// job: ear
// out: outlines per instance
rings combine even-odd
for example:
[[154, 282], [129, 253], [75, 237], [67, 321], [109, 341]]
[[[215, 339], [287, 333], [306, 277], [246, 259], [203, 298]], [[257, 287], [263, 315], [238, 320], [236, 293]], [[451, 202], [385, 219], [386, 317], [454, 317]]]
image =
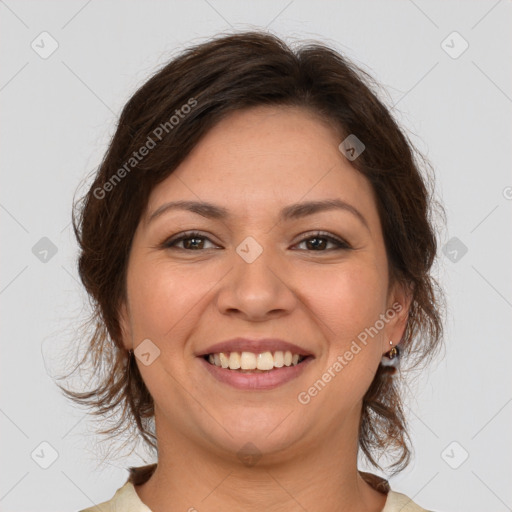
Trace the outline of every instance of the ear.
[[122, 341], [124, 348], [128, 351], [133, 349], [133, 341], [131, 325], [129, 318], [128, 308], [124, 300], [119, 308], [118, 316], [119, 314], [119, 323], [121, 331]]
[[406, 327], [413, 296], [413, 288], [396, 280], [388, 296], [388, 303], [385, 315], [389, 320], [386, 325], [385, 334], [383, 341], [382, 354], [387, 353], [391, 347], [390, 341], [393, 341], [392, 346], [398, 345], [404, 334]]

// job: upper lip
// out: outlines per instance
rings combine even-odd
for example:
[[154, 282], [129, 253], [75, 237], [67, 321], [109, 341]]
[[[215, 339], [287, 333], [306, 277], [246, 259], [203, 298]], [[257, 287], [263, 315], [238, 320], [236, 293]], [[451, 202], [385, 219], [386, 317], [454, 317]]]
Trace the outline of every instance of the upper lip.
[[246, 352], [260, 353], [268, 351], [272, 352], [279, 351], [288, 351], [303, 356], [308, 356], [313, 354], [306, 349], [285, 340], [275, 338], [253, 339], [240, 337], [220, 342], [203, 349], [197, 354], [199, 357], [222, 352]]

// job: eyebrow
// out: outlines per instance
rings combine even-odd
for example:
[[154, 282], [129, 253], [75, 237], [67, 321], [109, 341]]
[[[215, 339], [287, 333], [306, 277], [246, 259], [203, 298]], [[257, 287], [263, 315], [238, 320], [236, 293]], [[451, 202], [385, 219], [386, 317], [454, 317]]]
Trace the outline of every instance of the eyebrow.
[[[292, 220], [302, 218], [320, 212], [338, 209], [352, 213], [356, 217], [363, 223], [365, 227], [369, 230], [369, 226], [367, 221], [360, 211], [348, 203], [340, 199], [322, 200], [296, 203], [283, 208], [280, 213], [280, 221]], [[174, 210], [184, 210], [192, 212], [211, 219], [228, 220], [231, 216], [228, 210], [222, 207], [207, 202], [191, 201], [175, 201], [163, 204], [152, 213], [148, 219], [148, 223], [165, 213]]]

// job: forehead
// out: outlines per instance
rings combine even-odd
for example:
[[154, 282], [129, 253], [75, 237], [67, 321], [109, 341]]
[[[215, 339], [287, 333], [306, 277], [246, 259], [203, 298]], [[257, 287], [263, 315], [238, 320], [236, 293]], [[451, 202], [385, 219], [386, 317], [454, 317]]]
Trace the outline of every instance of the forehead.
[[148, 212], [153, 211], [165, 202], [179, 199], [202, 200], [225, 206], [239, 216], [251, 217], [294, 202], [338, 198], [352, 203], [371, 216], [376, 214], [373, 190], [367, 179], [351, 165], [338, 148], [343, 138], [333, 126], [315, 114], [297, 107], [274, 107], [266, 106], [232, 112], [212, 128], [200, 141], [178, 168], [152, 191], [148, 206]]

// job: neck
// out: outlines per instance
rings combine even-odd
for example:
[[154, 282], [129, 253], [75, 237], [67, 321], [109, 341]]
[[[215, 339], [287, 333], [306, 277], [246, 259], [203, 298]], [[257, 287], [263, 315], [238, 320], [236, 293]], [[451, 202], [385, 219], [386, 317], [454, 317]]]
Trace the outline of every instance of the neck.
[[329, 444], [319, 443], [300, 450], [290, 448], [274, 454], [261, 454], [261, 458], [244, 459], [232, 454], [223, 457], [213, 450], [209, 450], [160, 421], [157, 413], [155, 417], [159, 442], [158, 465], [148, 481], [135, 487], [140, 499], [154, 512], [196, 511], [206, 512], [222, 510], [226, 512], [239, 511], [241, 507], [248, 512], [266, 511], [273, 512], [284, 512], [302, 510], [310, 512], [330, 511], [343, 512], [381, 512], [385, 504], [386, 494], [378, 491], [363, 479], [357, 469], [357, 444], [353, 444], [354, 433], [345, 427], [326, 434], [323, 439], [336, 440]]

